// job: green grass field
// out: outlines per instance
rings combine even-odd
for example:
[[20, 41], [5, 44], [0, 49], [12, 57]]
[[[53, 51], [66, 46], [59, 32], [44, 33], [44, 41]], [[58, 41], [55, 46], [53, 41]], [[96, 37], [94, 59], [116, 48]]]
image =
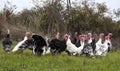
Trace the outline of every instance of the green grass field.
[[43, 56], [33, 55], [31, 51], [30, 50], [26, 50], [22, 53], [12, 53], [8, 54], [4, 52], [1, 45], [0, 46], [0, 71], [120, 71], [120, 51], [113, 51], [107, 54], [107, 56], [103, 57], [90, 58], [85, 56], [86, 55], [78, 56], [80, 57], [74, 56], [69, 56], [66, 54], [62, 53], [61, 55], [55, 56], [49, 55]]

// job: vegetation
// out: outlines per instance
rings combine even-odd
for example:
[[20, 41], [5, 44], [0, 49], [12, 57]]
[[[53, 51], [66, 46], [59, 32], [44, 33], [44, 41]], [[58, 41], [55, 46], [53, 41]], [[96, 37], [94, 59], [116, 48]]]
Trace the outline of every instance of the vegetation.
[[[76, 3], [71, 3], [70, 0], [65, 0], [68, 2], [66, 3], [61, 0], [48, 0], [50, 1], [44, 0], [46, 1], [40, 0], [33, 0], [35, 7], [30, 10], [25, 9], [21, 12], [17, 13], [14, 13], [16, 6], [11, 4], [10, 2], [6, 3], [3, 10], [0, 11], [0, 39], [3, 39], [7, 32], [7, 31], [5, 30], [10, 29], [11, 33], [11, 36], [13, 40], [17, 41], [18, 39], [22, 39], [25, 32], [27, 31], [31, 31], [31, 32], [43, 35], [48, 35], [49, 37], [53, 37], [54, 34], [59, 31], [62, 34], [68, 33], [72, 35], [76, 31], [80, 33], [86, 33], [90, 32], [100, 34], [98, 33], [104, 32], [102, 33], [108, 34], [109, 32], [113, 33], [113, 44], [118, 50], [120, 46], [119, 41], [120, 43], [120, 36], [119, 38], [120, 32], [120, 9], [112, 11], [115, 13], [113, 14], [111, 14], [111, 13], [105, 4], [106, 3], [96, 3], [91, 0], [81, 0], [79, 4], [79, 5]], [[118, 20], [113, 20], [114, 15]], [[41, 7], [41, 3], [39, 2], [43, 2], [43, 4]], [[107, 16], [105, 15], [108, 14]]]
[[1, 45], [0, 46], [0, 71], [42, 71], [40, 70], [45, 71], [62, 71], [60, 70], [65, 71], [119, 71], [120, 69], [120, 56], [119, 58], [120, 51], [111, 51], [111, 52], [106, 55], [108, 56], [102, 57], [91, 58], [84, 56], [86, 55], [79, 56], [81, 57], [73, 56], [68, 56], [67, 54], [63, 53], [60, 55], [56, 56], [52, 56], [51, 54], [43, 56], [33, 55], [30, 50], [26, 50], [22, 53], [12, 53], [12, 52], [8, 54], [4, 52]]
[[[71, 34], [75, 32], [76, 31], [80, 33], [85, 33], [89, 32], [96, 33], [98, 34], [102, 32], [106, 34], [110, 32], [113, 33], [113, 38], [112, 42], [115, 49], [119, 49], [120, 47], [120, 43], [119, 45], [120, 39], [120, 9], [113, 11], [115, 13], [113, 14], [110, 13], [108, 8], [107, 7], [104, 3], [96, 3], [91, 1], [93, 0], [81, 0], [81, 1], [78, 6], [77, 3], [71, 3], [70, 0], [67, 0], [67, 4], [65, 4], [65, 2], [61, 0], [51, 0], [47, 1], [39, 0], [33, 0], [35, 5], [35, 7], [30, 10], [24, 9], [23, 11], [16, 14], [14, 11], [17, 8], [9, 2], [5, 5], [3, 10], [0, 11], [0, 39], [3, 39], [7, 32], [8, 31], [5, 30], [10, 29], [11, 35], [12, 40], [17, 41], [18, 39], [22, 39], [25, 32], [28, 31], [43, 35], [49, 35], [49, 37], [53, 37], [54, 34], [59, 31], [62, 34], [68, 33]], [[107, 56], [103, 57], [90, 58], [83, 55], [79, 57], [73, 56], [69, 56], [63, 53], [62, 55], [54, 56], [50, 55], [42, 56], [33, 55], [31, 51], [29, 50], [25, 50], [24, 53], [12, 53], [8, 54], [3, 51], [2, 46], [0, 43], [0, 71], [41, 71], [39, 70], [46, 71], [119, 71], [120, 69], [120, 58], [119, 56], [120, 52], [119, 50], [108, 53]], [[117, 16], [115, 17], [119, 20], [113, 20], [112, 16]], [[42, 7], [39, 3], [41, 2], [45, 3], [43, 5]], [[107, 13], [110, 16], [106, 16]]]

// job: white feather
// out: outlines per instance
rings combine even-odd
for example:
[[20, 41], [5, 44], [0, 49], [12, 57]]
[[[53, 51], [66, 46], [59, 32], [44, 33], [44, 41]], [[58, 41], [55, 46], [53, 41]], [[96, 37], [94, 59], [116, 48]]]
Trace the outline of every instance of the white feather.
[[97, 50], [96, 55], [102, 56], [106, 56], [106, 55], [108, 51], [108, 40], [105, 40], [103, 44], [99, 45], [101, 47]]
[[72, 43], [70, 39], [69, 37], [66, 43], [67, 47], [67, 50], [71, 53], [77, 52], [78, 51], [76, 46], [73, 44]]
[[66, 43], [67, 47], [67, 49], [70, 53], [74, 53], [74, 55], [79, 54], [81, 53], [82, 49], [83, 49], [85, 44], [83, 43], [85, 42], [81, 42], [81, 46], [77, 48], [71, 41], [69, 37]]
[[85, 43], [84, 41], [81, 41], [81, 45], [78, 49], [78, 54], [80, 55], [81, 54], [84, 47]]
[[97, 52], [98, 50], [102, 45], [102, 39], [100, 37], [99, 39], [96, 43], [96, 45], [95, 43], [96, 47], [95, 51]]
[[15, 48], [11, 51], [14, 52], [18, 51], [20, 46], [27, 40], [27, 37], [25, 36], [23, 41], [18, 42], [18, 44], [14, 47]]

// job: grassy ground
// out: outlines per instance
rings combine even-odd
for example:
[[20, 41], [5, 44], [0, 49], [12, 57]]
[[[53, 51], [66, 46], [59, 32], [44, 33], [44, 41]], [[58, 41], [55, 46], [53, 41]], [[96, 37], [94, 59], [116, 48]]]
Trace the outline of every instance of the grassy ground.
[[83, 55], [79, 57], [73, 56], [69, 56], [65, 54], [64, 53], [58, 56], [54, 56], [50, 55], [43, 56], [33, 55], [30, 50], [26, 50], [22, 53], [12, 53], [8, 54], [4, 52], [1, 45], [0, 46], [0, 71], [120, 71], [120, 51], [114, 51], [107, 54], [107, 56], [103, 57], [90, 58], [85, 56], [86, 55]]

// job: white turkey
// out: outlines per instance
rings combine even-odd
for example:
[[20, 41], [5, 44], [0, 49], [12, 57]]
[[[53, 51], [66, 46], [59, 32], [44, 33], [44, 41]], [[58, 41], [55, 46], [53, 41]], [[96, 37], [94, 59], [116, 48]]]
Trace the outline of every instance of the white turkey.
[[77, 47], [79, 48], [77, 54], [77, 55], [81, 55], [83, 53], [83, 49], [85, 45], [85, 36], [83, 35], [79, 35], [80, 42], [81, 46]]
[[104, 34], [102, 32], [99, 36], [99, 38], [97, 42], [96, 41], [96, 46], [95, 50], [96, 54], [99, 49], [100, 48], [102, 47], [103, 43], [102, 43], [104, 36]]
[[101, 56], [106, 56], [106, 55], [108, 51], [109, 43], [110, 36], [109, 35], [105, 37], [105, 41], [104, 42], [98, 50], [96, 54], [96, 55]]
[[81, 34], [80, 38], [81, 42], [81, 46], [80, 47], [76, 47], [71, 41], [70, 39], [70, 35], [66, 34], [65, 37], [67, 47], [66, 50], [67, 50], [69, 55], [78, 55], [76, 54], [80, 55], [84, 46], [83, 36]]
[[27, 47], [26, 46], [25, 42], [29, 39], [27, 38], [30, 38], [30, 32], [26, 32], [25, 35], [24, 39], [21, 41], [17, 43], [17, 44], [12, 51], [13, 52], [15, 52], [19, 50], [23, 51], [25, 48], [23, 47]]

